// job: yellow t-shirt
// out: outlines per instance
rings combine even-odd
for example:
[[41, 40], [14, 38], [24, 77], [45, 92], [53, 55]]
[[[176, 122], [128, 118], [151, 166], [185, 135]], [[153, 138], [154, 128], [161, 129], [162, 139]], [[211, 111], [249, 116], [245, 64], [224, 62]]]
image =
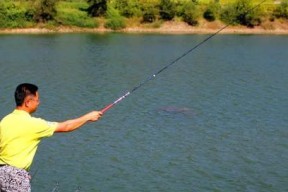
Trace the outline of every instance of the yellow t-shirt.
[[10, 114], [3, 118], [0, 124], [0, 164], [5, 164], [19, 168], [29, 170], [31, 165], [40, 141], [42, 138], [52, 136], [58, 124], [59, 123], [53, 122], [49, 122], [42, 119], [33, 117], [28, 113], [22, 110], [18, 110], [16, 109]]

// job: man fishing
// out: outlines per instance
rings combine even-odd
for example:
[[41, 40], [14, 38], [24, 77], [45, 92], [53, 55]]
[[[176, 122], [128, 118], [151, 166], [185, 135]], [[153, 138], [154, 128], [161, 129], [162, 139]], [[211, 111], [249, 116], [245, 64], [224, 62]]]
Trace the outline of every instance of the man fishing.
[[16, 109], [5, 117], [2, 120], [0, 124], [0, 191], [11, 192], [31, 192], [31, 186], [30, 181], [31, 177], [28, 172], [30, 168], [40, 141], [43, 138], [52, 136], [56, 132], [68, 132], [73, 131], [90, 121], [97, 121], [102, 116], [102, 112], [97, 111], [93, 111], [77, 118], [68, 120], [63, 122], [50, 122], [40, 118], [31, 117], [31, 114], [36, 111], [40, 103], [39, 95], [37, 86], [29, 83], [25, 83], [17, 86], [15, 94]]

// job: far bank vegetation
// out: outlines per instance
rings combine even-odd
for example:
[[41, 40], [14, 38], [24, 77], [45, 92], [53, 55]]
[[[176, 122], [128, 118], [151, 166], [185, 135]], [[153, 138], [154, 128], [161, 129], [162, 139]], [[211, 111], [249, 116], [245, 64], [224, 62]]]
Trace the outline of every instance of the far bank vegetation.
[[282, 21], [286, 22], [288, 19], [288, 0], [267, 0], [261, 4], [262, 0], [168, 0], [0, 0], [0, 28], [18, 28], [41, 27], [50, 28], [62, 26], [88, 28], [98, 28], [100, 25], [113, 30], [117, 30], [129, 27], [141, 26], [155, 28], [160, 27], [163, 22], [170, 21], [177, 21], [184, 22], [192, 26], [198, 26], [200, 21], [210, 22], [214, 22], [218, 21], [227, 24], [243, 26], [251, 28], [262, 25], [266, 22], [272, 23], [276, 21]]

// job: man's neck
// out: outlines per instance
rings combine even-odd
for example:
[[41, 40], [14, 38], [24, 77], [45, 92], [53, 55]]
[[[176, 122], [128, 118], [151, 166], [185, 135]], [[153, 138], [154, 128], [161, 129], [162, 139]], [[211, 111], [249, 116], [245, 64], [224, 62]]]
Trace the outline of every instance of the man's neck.
[[30, 114], [32, 113], [29, 111], [30, 110], [25, 107], [19, 106], [16, 107], [17, 110], [21, 110], [26, 112]]

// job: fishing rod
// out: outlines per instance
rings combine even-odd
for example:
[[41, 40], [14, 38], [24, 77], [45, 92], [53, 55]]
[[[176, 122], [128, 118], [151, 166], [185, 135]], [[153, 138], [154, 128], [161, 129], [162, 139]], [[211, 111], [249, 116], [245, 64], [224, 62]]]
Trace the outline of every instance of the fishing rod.
[[[150, 76], [141, 82], [136, 86], [132, 89], [117, 99], [113, 102], [107, 105], [107, 106], [100, 110], [103, 114], [127, 97], [131, 94], [150, 81], [156, 77], [157, 75], [166, 70], [173, 65], [190, 53], [202, 45], [215, 36], [232, 24], [232, 22], [230, 22], [223, 27], [221, 28], [217, 31], [200, 42], [180, 56], [178, 57], [170, 63], [166, 65], [160, 69], [155, 73]], [[252, 11], [258, 7], [266, 1], [267, 0], [264, 0], [258, 4], [245, 12], [245, 13], [241, 14], [244, 16], [248, 13]]]

